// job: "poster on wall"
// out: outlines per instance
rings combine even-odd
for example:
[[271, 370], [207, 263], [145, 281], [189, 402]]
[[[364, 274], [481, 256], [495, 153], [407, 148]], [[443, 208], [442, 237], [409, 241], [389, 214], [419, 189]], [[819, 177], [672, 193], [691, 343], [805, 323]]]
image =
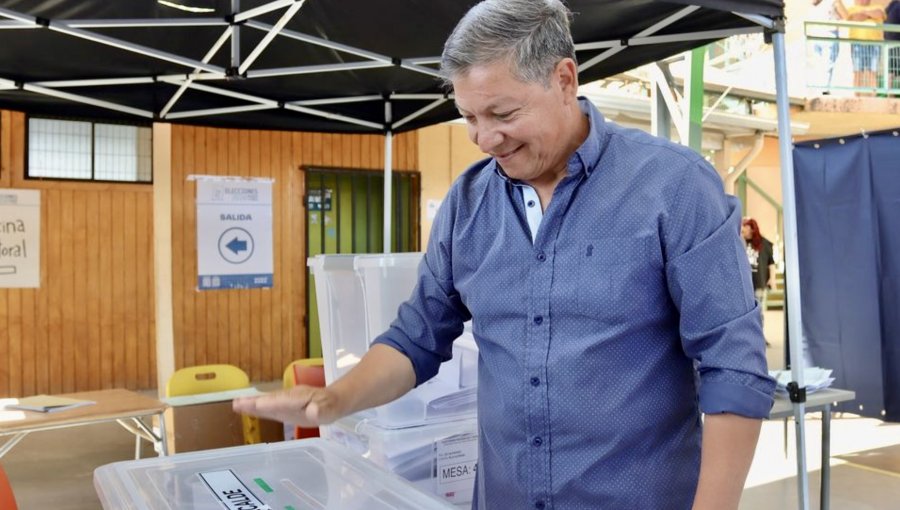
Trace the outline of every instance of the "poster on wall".
[[191, 176], [197, 183], [197, 223], [198, 290], [252, 288], [271, 288], [273, 284], [272, 209], [272, 179], [247, 179], [235, 177]]
[[40, 284], [40, 191], [33, 190], [0, 189], [0, 288], [38, 288]]

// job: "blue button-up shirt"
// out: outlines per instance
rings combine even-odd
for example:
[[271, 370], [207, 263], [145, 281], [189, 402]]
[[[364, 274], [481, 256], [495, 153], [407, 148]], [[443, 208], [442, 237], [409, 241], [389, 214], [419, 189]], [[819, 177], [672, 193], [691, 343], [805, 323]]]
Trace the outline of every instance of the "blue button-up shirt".
[[416, 288], [389, 330], [375, 340], [404, 352], [412, 360], [418, 384], [434, 376], [469, 317], [480, 350], [478, 403], [480, 457], [474, 507], [482, 509], [690, 509], [699, 475], [702, 411], [766, 418], [773, 401], [774, 381], [768, 377], [759, 310], [754, 300], [750, 269], [740, 237], [740, 209], [736, 200], [723, 194], [722, 182], [708, 163], [691, 150], [638, 131], [610, 124], [584, 99], [580, 105], [590, 120], [590, 135], [568, 161], [568, 173], [557, 186], [532, 239], [527, 206], [518, 182], [508, 179], [492, 158], [473, 165], [453, 185], [436, 218]]

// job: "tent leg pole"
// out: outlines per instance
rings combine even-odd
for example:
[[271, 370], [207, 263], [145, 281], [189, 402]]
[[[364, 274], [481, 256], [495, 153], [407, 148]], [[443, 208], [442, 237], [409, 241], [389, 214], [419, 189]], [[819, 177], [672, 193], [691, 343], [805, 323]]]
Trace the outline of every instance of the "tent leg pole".
[[820, 510], [829, 510], [830, 506], [830, 457], [831, 405], [827, 404], [822, 411], [822, 437], [820, 494]]
[[[801, 388], [805, 388], [803, 377], [804, 358], [802, 352], [803, 346], [802, 325], [801, 290], [799, 282], [799, 260], [798, 249], [796, 200], [792, 153], [792, 140], [790, 126], [785, 44], [783, 31], [777, 31], [772, 34], [776, 85], [776, 98], [778, 118], [779, 150], [783, 196], [784, 224], [784, 241], [785, 251], [787, 299], [790, 312], [788, 320], [788, 340], [791, 358], [792, 379]], [[805, 403], [795, 401], [794, 406], [797, 439], [798, 501], [800, 510], [809, 510], [808, 474], [806, 468], [804, 415], [805, 411]]]
[[796, 439], [797, 471], [798, 505], [798, 510], [809, 510], [809, 483], [807, 469], [806, 454], [805, 431], [805, 404], [801, 403], [794, 403], [794, 410]]
[[392, 133], [390, 130], [385, 133], [385, 145], [384, 152], [385, 156], [384, 165], [384, 188], [383, 211], [383, 253], [391, 253], [392, 212]]

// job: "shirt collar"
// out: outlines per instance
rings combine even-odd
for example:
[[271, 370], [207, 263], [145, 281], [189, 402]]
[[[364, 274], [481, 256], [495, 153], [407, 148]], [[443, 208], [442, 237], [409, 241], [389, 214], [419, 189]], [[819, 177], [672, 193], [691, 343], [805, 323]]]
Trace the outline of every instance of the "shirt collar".
[[[580, 110], [588, 117], [590, 126], [588, 136], [582, 144], [570, 157], [568, 163], [568, 175], [577, 175], [582, 172], [588, 177], [599, 163], [606, 140], [606, 122], [601, 112], [586, 98], [582, 96], [578, 98]], [[496, 160], [492, 158], [489, 164], [500, 178], [514, 185], [521, 185], [518, 180], [510, 179], [496, 162]]]

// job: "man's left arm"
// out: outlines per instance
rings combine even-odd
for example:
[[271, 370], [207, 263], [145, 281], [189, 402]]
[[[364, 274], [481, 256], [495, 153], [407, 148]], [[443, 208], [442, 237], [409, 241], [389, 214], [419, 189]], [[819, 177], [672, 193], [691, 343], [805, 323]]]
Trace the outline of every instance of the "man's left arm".
[[745, 480], [752, 462], [761, 426], [761, 420], [748, 418], [733, 414], [724, 413], [705, 415], [699, 480], [692, 510], [710, 510], [737, 509]]
[[768, 374], [764, 339], [743, 241], [738, 236], [740, 225], [740, 206], [736, 199], [724, 195], [721, 182], [714, 170], [702, 161], [695, 168], [686, 168], [679, 191], [675, 194], [667, 221], [663, 224], [667, 248], [666, 275], [670, 295], [680, 314], [679, 330], [685, 355], [696, 360], [700, 379], [698, 399], [701, 412], [705, 414], [699, 479], [695, 509], [708, 508], [736, 510], [745, 478], [752, 460], [762, 418], [768, 417], [773, 401], [775, 382]]

